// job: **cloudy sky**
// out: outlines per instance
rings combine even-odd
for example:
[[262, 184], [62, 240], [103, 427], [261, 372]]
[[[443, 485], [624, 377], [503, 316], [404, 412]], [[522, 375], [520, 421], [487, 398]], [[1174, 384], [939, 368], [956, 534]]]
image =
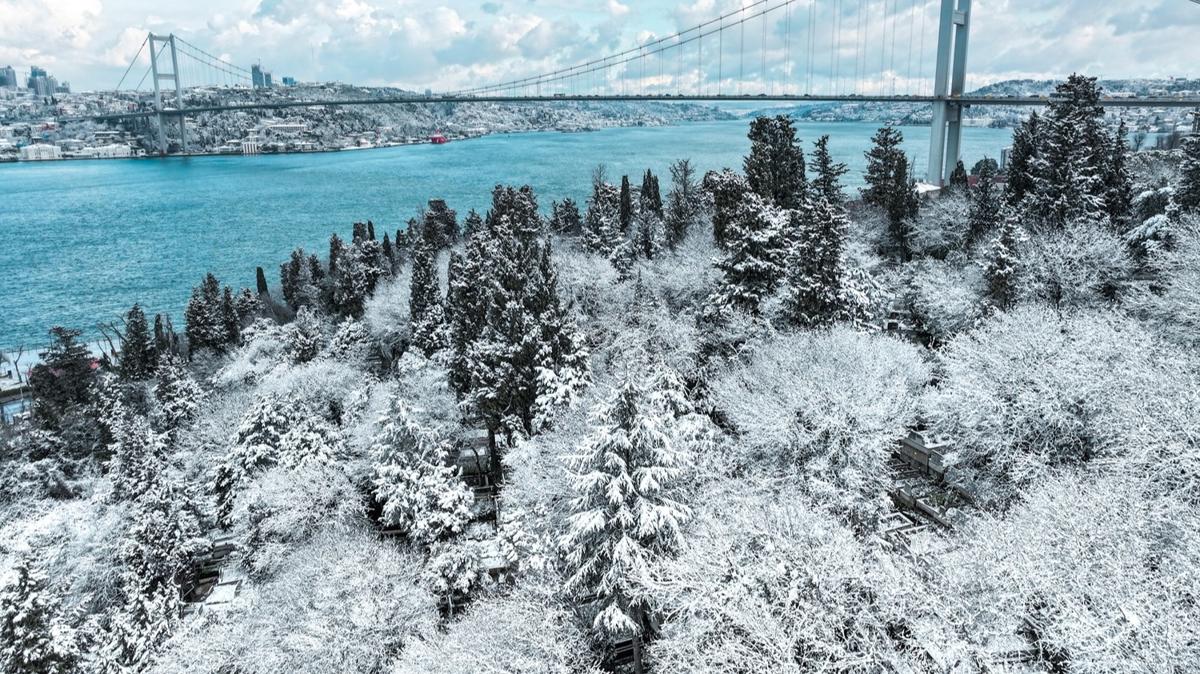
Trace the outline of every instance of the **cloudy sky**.
[[[258, 61], [278, 76], [445, 90], [527, 76], [613, 53], [671, 34], [746, 5], [763, 6], [756, 0], [293, 0], [0, 0], [0, 62], [22, 70], [38, 64], [79, 89], [113, 88], [148, 32], [175, 32], [192, 43], [242, 66]], [[937, 0], [816, 0], [797, 0], [790, 6], [726, 31], [719, 44], [715, 35], [669, 50], [647, 62], [650, 72], [609, 73], [644, 86], [715, 88], [718, 77], [726, 89], [779, 87], [794, 91], [834, 88], [844, 91], [891, 87], [915, 92], [931, 70]], [[1104, 77], [1200, 76], [1195, 42], [1200, 36], [1200, 5], [1186, 0], [975, 0], [969, 64], [971, 86], [1017, 77], [1048, 78], [1079, 71]], [[697, 66], [697, 46], [704, 50], [703, 71]]]

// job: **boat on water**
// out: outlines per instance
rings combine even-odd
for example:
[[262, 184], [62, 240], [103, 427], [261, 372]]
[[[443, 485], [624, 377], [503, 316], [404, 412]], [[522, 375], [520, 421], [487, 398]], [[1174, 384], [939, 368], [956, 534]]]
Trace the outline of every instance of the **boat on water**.
[[444, 144], [450, 141], [446, 136], [439, 132], [436, 132], [428, 138], [431, 144]]

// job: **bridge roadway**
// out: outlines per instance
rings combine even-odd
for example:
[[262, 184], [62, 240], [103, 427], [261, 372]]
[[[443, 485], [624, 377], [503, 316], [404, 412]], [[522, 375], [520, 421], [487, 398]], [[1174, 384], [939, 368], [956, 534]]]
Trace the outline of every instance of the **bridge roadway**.
[[[200, 106], [182, 109], [164, 108], [161, 114], [173, 116], [212, 112], [307, 107], [408, 104], [467, 103], [608, 102], [638, 102], [659, 101], [692, 102], [775, 102], [808, 103], [841, 102], [930, 104], [945, 101], [962, 106], [1045, 106], [1055, 101], [1053, 97], [1031, 96], [996, 97], [992, 96], [961, 96], [955, 97], [856, 95], [789, 95], [779, 94], [739, 95], [658, 94], [638, 95], [607, 95], [490, 95], [486, 96], [454, 95], [387, 97], [364, 99], [339, 99], [315, 101], [291, 100]], [[1108, 107], [1200, 107], [1200, 98], [1162, 97], [1106, 97], [1100, 99], [1100, 105]], [[101, 114], [59, 119], [60, 122], [90, 121], [110, 121], [154, 117], [160, 114], [158, 110], [143, 110], [134, 112]]]

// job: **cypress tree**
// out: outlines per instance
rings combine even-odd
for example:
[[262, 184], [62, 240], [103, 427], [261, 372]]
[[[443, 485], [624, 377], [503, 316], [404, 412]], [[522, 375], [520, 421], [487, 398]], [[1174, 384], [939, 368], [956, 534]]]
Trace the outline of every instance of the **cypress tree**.
[[125, 328], [120, 357], [120, 371], [123, 378], [136, 381], [145, 379], [154, 372], [156, 358], [154, 350], [155, 346], [152, 342], [146, 317], [139, 305], [135, 304], [126, 315]]
[[339, 270], [339, 262], [346, 249], [343, 240], [335, 233], [331, 235], [329, 244], [328, 267], [330, 277], [334, 276]]
[[468, 214], [464, 222], [463, 232], [463, 236], [468, 238], [482, 229], [483, 221], [479, 214], [473, 208]]
[[695, 170], [688, 159], [681, 159], [671, 165], [672, 186], [668, 199], [664, 217], [665, 236], [668, 247], [673, 248], [685, 239], [700, 210], [699, 203], [700, 189], [695, 176]]
[[829, 135], [822, 135], [814, 144], [814, 150], [812, 163], [817, 174], [811, 184], [814, 197], [823, 198], [830, 206], [839, 207], [844, 203], [845, 199], [839, 179], [848, 171], [846, 164], [834, 162], [828, 148]]
[[260, 296], [266, 295], [269, 296], [269, 289], [263, 268], [260, 266], [256, 268], [256, 279], [257, 291]]
[[606, 183], [602, 183], [595, 186], [585, 217], [583, 243], [587, 250], [607, 256], [616, 248], [623, 239], [620, 222], [620, 201], [619, 192], [616, 187]]
[[630, 182], [627, 175], [622, 175], [619, 197], [619, 223], [621, 234], [628, 235], [633, 217], [633, 208]]
[[189, 350], [193, 352], [198, 349], [205, 348], [220, 349], [228, 340], [228, 333], [225, 326], [222, 308], [221, 286], [215, 277], [210, 272], [194, 290], [185, 311], [185, 332], [188, 339]]
[[156, 314], [154, 324], [154, 351], [160, 357], [164, 354], [173, 351], [172, 341], [164, 322], [164, 318], [162, 314]]
[[582, 234], [582, 219], [576, 202], [572, 199], [567, 198], [560, 202], [552, 202], [551, 230], [559, 234], [571, 236]]
[[653, 213], [660, 219], [663, 217], [663, 206], [659, 190], [657, 177], [648, 168], [643, 177], [643, 181], [641, 190], [639, 194], [639, 211], [647, 211]]
[[1109, 157], [1104, 174], [1104, 194], [1105, 208], [1112, 224], [1120, 226], [1129, 219], [1133, 197], [1132, 179], [1126, 161], [1128, 150], [1126, 139], [1129, 131], [1123, 119], [1110, 143]]
[[236, 345], [240, 343], [240, 320], [235, 305], [231, 288], [225, 285], [223, 293], [220, 310], [221, 318], [221, 322], [224, 329], [225, 343], [232, 345]]
[[785, 299], [785, 310], [791, 321], [800, 326], [815, 327], [854, 317], [856, 308], [853, 295], [847, 286], [844, 251], [849, 223], [845, 213], [822, 198], [817, 198], [809, 207], [790, 211], [791, 228], [797, 235], [787, 259], [787, 278], [789, 291]]
[[887, 210], [896, 192], [897, 177], [896, 173], [899, 167], [907, 164], [902, 148], [903, 137], [899, 131], [889, 125], [880, 128], [872, 138], [872, 148], [866, 153], [867, 165], [864, 181], [868, 186], [860, 190], [863, 202]]
[[444, 346], [443, 327], [445, 320], [433, 250], [427, 244], [418, 246], [413, 254], [410, 299], [410, 321], [414, 342], [427, 354], [431, 354]]
[[394, 273], [396, 269], [396, 263], [395, 254], [388, 233], [385, 232], [382, 244], [382, 252], [388, 263], [390, 271]]
[[752, 121], [748, 136], [751, 142], [750, 152], [744, 160], [745, 179], [750, 189], [780, 208], [795, 208], [802, 204], [807, 195], [807, 183], [803, 153], [796, 137], [795, 129], [789, 117], [782, 115], [774, 117], [759, 117]]

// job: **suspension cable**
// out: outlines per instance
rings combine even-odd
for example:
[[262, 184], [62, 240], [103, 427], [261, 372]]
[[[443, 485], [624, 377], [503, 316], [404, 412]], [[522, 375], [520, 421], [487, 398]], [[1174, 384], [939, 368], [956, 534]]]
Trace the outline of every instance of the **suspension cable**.
[[136, 63], [147, 43], [149, 39], [148, 35], [142, 42], [126, 70], [120, 79], [118, 84], [115, 89], [119, 91], [122, 85], [132, 68]]

